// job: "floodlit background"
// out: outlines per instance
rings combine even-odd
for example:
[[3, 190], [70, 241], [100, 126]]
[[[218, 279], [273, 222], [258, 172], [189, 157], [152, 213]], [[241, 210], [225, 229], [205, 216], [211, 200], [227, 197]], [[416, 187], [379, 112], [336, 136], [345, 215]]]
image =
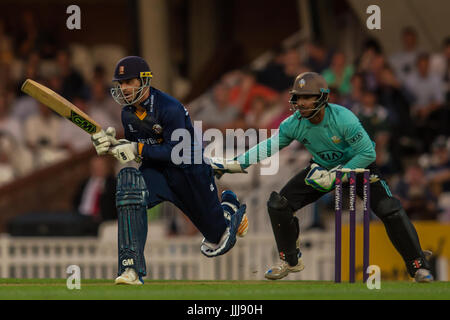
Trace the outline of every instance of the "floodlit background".
[[[437, 279], [448, 280], [450, 273], [450, 126], [449, 99], [450, 63], [450, 2], [443, 0], [362, 1], [358, 0], [245, 0], [118, 0], [52, 1], [2, 0], [0, 7], [0, 277], [65, 277], [66, 267], [71, 264], [79, 265], [85, 278], [115, 278], [117, 268], [116, 212], [114, 206], [115, 176], [120, 169], [113, 159], [96, 156], [88, 135], [20, 91], [22, 82], [29, 77], [45, 84], [71, 101], [105, 127], [114, 126], [121, 133], [120, 108], [108, 94], [116, 61], [127, 55], [141, 55], [147, 60], [154, 74], [152, 85], [174, 96], [184, 103], [193, 120], [203, 120], [203, 129], [276, 129], [289, 114], [288, 92], [296, 76], [305, 71], [320, 72], [331, 87], [331, 102], [345, 105], [357, 115], [377, 145], [377, 163], [416, 226], [424, 249], [434, 250], [433, 273]], [[240, 241], [229, 255], [213, 260], [203, 257], [199, 250], [202, 237], [173, 205], [163, 204], [149, 211], [149, 235], [146, 254], [150, 279], [262, 279], [264, 271], [278, 259], [265, 203], [271, 191], [278, 190], [307, 164], [310, 156], [301, 144], [294, 143], [280, 153], [280, 171], [274, 176], [261, 176], [259, 165], [251, 166], [248, 175], [227, 175], [217, 182], [220, 189], [232, 188], [247, 205], [250, 227], [248, 236]], [[333, 194], [328, 194], [316, 204], [300, 210], [302, 250], [307, 269], [289, 279], [331, 280], [333, 276], [334, 234]], [[371, 264], [380, 265], [383, 279], [407, 279], [404, 265], [387, 238], [382, 223], [373, 215], [371, 234]], [[380, 7], [381, 30], [369, 30], [366, 23], [370, 16], [365, 9], [374, 3]], [[71, 4], [81, 9], [81, 29], [69, 30], [65, 24], [72, 14], [65, 12]], [[343, 231], [344, 281], [349, 239]], [[359, 251], [357, 264], [358, 278], [362, 278], [362, 255]], [[361, 249], [361, 230], [358, 226], [357, 249]]]

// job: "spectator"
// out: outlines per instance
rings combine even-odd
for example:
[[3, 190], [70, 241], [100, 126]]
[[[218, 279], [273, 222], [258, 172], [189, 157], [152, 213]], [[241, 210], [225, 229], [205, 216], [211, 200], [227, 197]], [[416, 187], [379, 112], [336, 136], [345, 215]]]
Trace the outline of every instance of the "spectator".
[[24, 143], [23, 132], [22, 128], [19, 122], [15, 119], [10, 116], [10, 111], [8, 107], [7, 101], [5, 96], [0, 94], [0, 131], [4, 132], [12, 137], [16, 143], [22, 144]]
[[24, 75], [17, 84], [16, 90], [18, 94], [16, 99], [13, 103], [12, 112], [12, 116], [21, 123], [24, 123], [29, 116], [37, 114], [39, 111], [37, 100], [27, 95], [20, 90], [22, 86], [26, 79], [32, 79], [38, 82], [43, 82], [43, 80], [39, 78], [39, 72], [40, 60], [39, 56], [37, 52], [33, 52], [28, 58], [26, 63], [24, 67]]
[[246, 128], [263, 129], [270, 129], [272, 121], [277, 118], [283, 113], [283, 109], [265, 99], [263, 96], [256, 96], [252, 101], [249, 112], [246, 115]]
[[321, 73], [330, 66], [332, 55], [331, 51], [328, 51], [325, 47], [321, 45], [317, 42], [309, 42], [306, 46], [307, 53], [307, 57], [305, 61], [305, 65], [312, 71], [319, 73]]
[[342, 106], [342, 98], [340, 94], [339, 95], [339, 90], [335, 87], [332, 86], [330, 87], [329, 88], [330, 91], [328, 101], [330, 103], [337, 104], [341, 104]]
[[377, 56], [382, 54], [382, 49], [380, 45], [376, 39], [370, 38], [365, 41], [363, 48], [361, 56], [357, 58], [355, 65], [357, 66], [357, 72], [363, 73], [369, 71], [373, 59]]
[[413, 102], [410, 110], [412, 119], [416, 125], [416, 129], [423, 138], [424, 145], [429, 146], [437, 135], [445, 130], [447, 125], [447, 112], [442, 108], [444, 104], [444, 86], [442, 81], [437, 75], [430, 72], [429, 65], [429, 55], [425, 53], [419, 55], [417, 59], [417, 71], [412, 74], [406, 81], [405, 85], [409, 92], [413, 97]]
[[38, 168], [46, 166], [66, 158], [67, 154], [64, 150], [60, 148], [58, 138], [61, 132], [61, 125], [60, 120], [54, 112], [46, 106], [40, 103], [39, 104], [39, 113], [28, 118], [24, 125], [25, 139], [27, 147], [33, 152], [35, 165]]
[[447, 139], [443, 136], [439, 136], [435, 141], [432, 146], [432, 151], [430, 165], [427, 171], [427, 180], [437, 196], [443, 192], [450, 192], [450, 162], [449, 151], [447, 147]]
[[368, 90], [364, 90], [362, 96], [361, 103], [354, 106], [353, 111], [358, 118], [360, 119], [361, 123], [369, 135], [374, 141], [376, 144], [376, 152], [377, 156], [376, 163], [384, 175], [389, 175], [395, 173], [397, 169], [390, 154], [391, 124], [388, 117], [388, 113], [385, 108], [377, 103], [377, 98], [375, 92]]
[[98, 157], [96, 156], [90, 159], [90, 170], [89, 177], [82, 181], [75, 194], [73, 201], [74, 210], [88, 219], [86, 220], [91, 223], [97, 229], [99, 224], [105, 221], [113, 220], [117, 219], [117, 213], [115, 205], [116, 179], [114, 173], [114, 162], [108, 157]]
[[56, 57], [56, 62], [58, 67], [59, 75], [62, 79], [61, 90], [61, 95], [70, 101], [76, 96], [86, 95], [87, 89], [83, 78], [81, 74], [73, 68], [70, 59], [70, 53], [66, 50], [59, 50]]
[[216, 128], [223, 131], [228, 128], [243, 127], [243, 122], [239, 108], [237, 106], [230, 103], [230, 88], [226, 85], [220, 82], [213, 87], [212, 92], [208, 93], [192, 104], [193, 108], [196, 112], [193, 116], [195, 120], [199, 120], [203, 121], [203, 128]]
[[410, 109], [408, 97], [402, 85], [395, 76], [393, 71], [390, 67], [385, 66], [382, 71], [378, 88], [377, 93], [379, 103], [384, 106], [388, 112], [391, 125], [391, 131], [395, 133], [395, 139], [391, 139], [391, 154], [398, 166], [399, 171], [402, 167], [401, 162], [402, 157], [419, 153], [421, 149], [421, 145], [415, 138], [415, 127], [411, 118], [409, 110]]
[[33, 161], [31, 153], [14, 139], [15, 138], [6, 132], [0, 131], [0, 185], [11, 181], [15, 178], [20, 177], [31, 172], [33, 169]]
[[406, 127], [401, 125], [401, 124], [406, 122], [411, 124], [410, 115], [408, 98], [404, 91], [402, 85], [395, 76], [393, 70], [388, 66], [384, 66], [380, 74], [379, 83], [377, 93], [380, 103], [385, 106], [389, 113], [391, 121], [396, 124], [400, 127]]
[[428, 186], [425, 177], [423, 169], [417, 164], [413, 164], [408, 167], [404, 176], [397, 185], [395, 192], [401, 201], [404, 208], [408, 216], [413, 220], [436, 220], [438, 212], [437, 207], [437, 200]]
[[111, 127], [116, 128], [118, 136], [120, 136], [123, 134], [121, 118], [121, 112], [122, 108], [114, 101], [107, 89], [104, 82], [100, 81], [94, 81], [91, 87], [92, 98], [87, 104], [87, 109], [90, 116], [104, 128]]
[[324, 70], [322, 74], [329, 86], [333, 86], [338, 88], [339, 94], [344, 95], [348, 95], [351, 90], [351, 85], [350, 81], [354, 71], [354, 69], [352, 65], [346, 63], [345, 55], [341, 52], [336, 52], [333, 56], [330, 68]]
[[342, 105], [348, 107], [349, 109], [353, 109], [353, 106], [360, 103], [362, 98], [362, 94], [365, 88], [365, 81], [364, 74], [362, 73], [357, 73], [353, 74], [350, 81], [351, 85], [351, 93], [343, 97], [340, 97]]
[[251, 72], [247, 71], [237, 72], [233, 72], [233, 76], [234, 80], [232, 82], [226, 75], [222, 81], [225, 83], [229, 83], [230, 91], [230, 102], [235, 105], [240, 109], [243, 114], [246, 114], [250, 111], [253, 100], [256, 97], [261, 97], [265, 99], [269, 103], [275, 103], [279, 96], [278, 92], [266, 86], [260, 84], [255, 81], [255, 78]]
[[39, 50], [39, 40], [40, 36], [39, 31], [40, 29], [37, 25], [34, 15], [32, 11], [23, 11], [21, 17], [21, 22], [19, 25], [21, 29], [19, 30], [15, 38], [17, 42], [16, 47], [17, 57], [24, 59], [31, 53]]
[[14, 57], [13, 46], [11, 38], [8, 36], [6, 32], [5, 27], [3, 20], [0, 20], [0, 65], [10, 65], [13, 61]]
[[383, 70], [386, 65], [386, 62], [384, 56], [380, 54], [377, 54], [372, 58], [367, 70], [364, 73], [365, 81], [365, 85], [367, 89], [372, 90], [377, 90], [380, 82], [381, 80]]
[[[445, 90], [446, 102], [448, 106], [450, 103], [450, 37], [448, 37], [444, 40], [443, 47], [443, 52], [438, 54], [433, 55], [430, 61], [430, 67], [431, 73], [438, 75], [445, 85], [444, 92]], [[448, 135], [450, 134], [450, 130], [447, 130], [446, 133]]]
[[13, 162], [11, 158], [13, 150], [13, 145], [11, 137], [4, 133], [0, 131], [0, 185], [3, 185], [14, 180], [15, 175], [14, 171]]
[[394, 69], [396, 75], [402, 82], [406, 80], [408, 76], [412, 74], [415, 68], [417, 57], [419, 53], [418, 48], [418, 38], [417, 33], [415, 29], [411, 27], [405, 27], [402, 31], [401, 36], [402, 50], [390, 56], [389, 60], [390, 64]]
[[281, 92], [290, 88], [297, 75], [308, 70], [306, 67], [302, 66], [298, 50], [293, 48], [284, 51], [278, 55], [274, 61], [270, 63], [262, 70], [257, 73], [256, 78], [257, 82], [273, 89], [279, 92]]

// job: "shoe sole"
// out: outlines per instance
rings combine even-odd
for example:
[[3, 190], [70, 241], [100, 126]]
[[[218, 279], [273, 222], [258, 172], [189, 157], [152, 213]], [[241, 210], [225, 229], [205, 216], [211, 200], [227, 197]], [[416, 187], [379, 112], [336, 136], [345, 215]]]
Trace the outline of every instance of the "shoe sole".
[[248, 219], [246, 214], [244, 214], [242, 220], [240, 224], [237, 232], [237, 236], [242, 237], [243, 237], [247, 234], [248, 230], [249, 222], [248, 224]]
[[288, 271], [284, 273], [277, 276], [271, 276], [267, 275], [267, 273], [265, 274], [265, 278], [271, 280], [277, 280], [281, 279], [285, 277], [291, 273], [296, 273], [301, 271], [304, 270], [305, 266], [302, 264], [300, 268], [295, 270], [286, 270]]
[[136, 280], [132, 282], [130, 282], [124, 279], [120, 278], [119, 278], [115, 280], [115, 284], [118, 285], [142, 285], [142, 283], [138, 280]]

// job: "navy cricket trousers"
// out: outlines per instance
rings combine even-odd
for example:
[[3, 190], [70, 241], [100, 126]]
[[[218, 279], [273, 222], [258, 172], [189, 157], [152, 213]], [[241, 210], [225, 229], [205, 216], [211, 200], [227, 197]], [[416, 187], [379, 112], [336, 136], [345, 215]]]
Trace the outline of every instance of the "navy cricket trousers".
[[218, 196], [217, 189], [214, 179], [213, 170], [211, 166], [207, 164], [194, 164], [183, 168], [179, 167], [170, 167], [166, 166], [161, 168], [149, 167], [141, 166], [139, 169], [143, 174], [149, 193], [149, 201], [146, 207], [150, 208], [164, 201], [169, 201], [179, 208], [192, 222], [208, 241], [214, 243], [218, 243], [227, 227], [222, 207]]

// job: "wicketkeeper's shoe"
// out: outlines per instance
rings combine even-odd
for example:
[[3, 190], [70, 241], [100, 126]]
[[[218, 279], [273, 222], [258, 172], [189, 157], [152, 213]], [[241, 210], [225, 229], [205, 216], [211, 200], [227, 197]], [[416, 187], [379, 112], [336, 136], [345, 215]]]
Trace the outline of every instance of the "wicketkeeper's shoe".
[[429, 283], [434, 281], [434, 279], [430, 271], [426, 269], [422, 268], [421, 268], [417, 270], [415, 275], [414, 278], [415, 282], [424, 283]]
[[115, 280], [115, 284], [120, 284], [137, 285], [141, 285], [144, 283], [141, 277], [139, 277], [135, 270], [132, 268], [126, 268], [124, 272], [118, 277]]
[[282, 260], [279, 264], [274, 266], [268, 270], [265, 274], [265, 278], [269, 279], [270, 280], [276, 280], [281, 279], [285, 277], [290, 273], [298, 272], [302, 271], [305, 267], [301, 258], [299, 258], [298, 261], [297, 265], [293, 266], [290, 266], [287, 262]]

